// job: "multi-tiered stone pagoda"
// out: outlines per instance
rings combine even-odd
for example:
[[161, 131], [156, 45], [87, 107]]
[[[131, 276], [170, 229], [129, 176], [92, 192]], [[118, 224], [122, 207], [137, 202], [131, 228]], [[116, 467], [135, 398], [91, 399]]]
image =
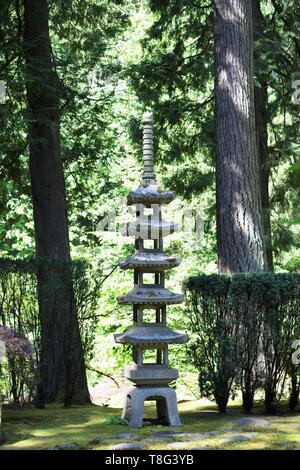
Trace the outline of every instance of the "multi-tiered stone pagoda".
[[[178, 304], [183, 301], [183, 294], [175, 293], [165, 288], [165, 270], [179, 266], [180, 258], [163, 254], [163, 238], [177, 230], [176, 224], [168, 222], [162, 219], [162, 205], [167, 204], [173, 200], [176, 192], [165, 192], [160, 189], [153, 170], [153, 148], [152, 113], [145, 113], [143, 117], [144, 130], [143, 137], [144, 173], [139, 188], [129, 193], [126, 204], [136, 206], [136, 221], [127, 224], [123, 235], [135, 237], [136, 253], [119, 264], [122, 269], [132, 269], [134, 273], [134, 288], [124, 296], [118, 298], [118, 304], [130, 304], [133, 308], [133, 326], [124, 333], [115, 335], [116, 343], [131, 344], [133, 351], [133, 365], [124, 369], [124, 376], [135, 384], [127, 390], [122, 418], [128, 420], [130, 427], [141, 427], [143, 422], [144, 403], [147, 399], [156, 401], [158, 422], [176, 426], [181, 424], [178, 413], [175, 389], [169, 387], [169, 383], [178, 378], [178, 369], [170, 368], [168, 362], [168, 344], [186, 343], [187, 338], [185, 334], [178, 333], [167, 327], [166, 312], [167, 305]], [[147, 362], [147, 350], [152, 350], [154, 357], [152, 363]], [[149, 284], [149, 277], [153, 279]]]

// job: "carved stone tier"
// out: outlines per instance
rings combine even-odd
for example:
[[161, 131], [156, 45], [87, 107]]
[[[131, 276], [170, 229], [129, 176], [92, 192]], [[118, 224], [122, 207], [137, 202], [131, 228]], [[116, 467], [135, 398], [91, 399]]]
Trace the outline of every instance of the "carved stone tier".
[[155, 185], [151, 185], [145, 187], [141, 186], [135, 190], [130, 192], [127, 198], [127, 205], [143, 204], [146, 206], [153, 204], [165, 205], [170, 203], [175, 197], [176, 193], [173, 191], [168, 192], [159, 190], [159, 186]]
[[119, 264], [120, 268], [125, 269], [134, 269], [145, 270], [148, 272], [158, 272], [177, 267], [180, 263], [180, 257], [175, 257], [166, 255], [162, 253], [156, 252], [157, 253], [149, 252], [139, 252], [134, 255], [130, 256]]
[[128, 292], [125, 296], [121, 296], [117, 298], [118, 304], [129, 304], [146, 305], [153, 306], [177, 304], [182, 303], [184, 299], [184, 295], [180, 293], [175, 293], [165, 288], [160, 288], [154, 285], [149, 285], [148, 287], [142, 287], [136, 286], [132, 291]]
[[187, 336], [184, 334], [176, 332], [169, 328], [158, 323], [149, 323], [144, 326], [142, 325], [137, 325], [129, 329], [125, 332], [120, 334], [116, 334], [114, 335], [116, 343], [147, 345], [151, 346], [158, 348], [160, 344], [174, 344], [185, 343], [187, 340]]
[[137, 239], [138, 238], [145, 240], [152, 240], [167, 236], [174, 233], [178, 230], [178, 224], [171, 222], [160, 220], [156, 217], [146, 216], [148, 217], [139, 217], [135, 222], [126, 223], [122, 231], [122, 235], [127, 236], [133, 236]]
[[178, 370], [174, 368], [169, 368], [164, 365], [150, 364], [143, 364], [142, 368], [134, 365], [129, 367], [124, 367], [124, 376], [129, 380], [137, 385], [159, 385], [157, 384], [165, 385], [177, 379], [179, 375]]

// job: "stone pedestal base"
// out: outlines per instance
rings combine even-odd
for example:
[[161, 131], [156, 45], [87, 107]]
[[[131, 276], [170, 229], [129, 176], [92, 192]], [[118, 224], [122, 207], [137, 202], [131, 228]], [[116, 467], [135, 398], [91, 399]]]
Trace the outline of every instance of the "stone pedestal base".
[[129, 426], [135, 428], [142, 427], [144, 408], [144, 402], [148, 400], [152, 400], [156, 401], [157, 413], [158, 419], [165, 421], [171, 426], [180, 426], [181, 422], [178, 413], [176, 394], [175, 390], [170, 388], [167, 386], [139, 386], [141, 387], [131, 386], [126, 392], [122, 417], [122, 419], [126, 419], [129, 423]]

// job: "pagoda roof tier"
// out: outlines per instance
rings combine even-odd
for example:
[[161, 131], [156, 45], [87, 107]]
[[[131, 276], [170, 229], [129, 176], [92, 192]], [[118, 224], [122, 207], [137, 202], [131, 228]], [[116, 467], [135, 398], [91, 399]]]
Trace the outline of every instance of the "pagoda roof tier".
[[125, 260], [120, 262], [119, 267], [122, 269], [132, 269], [149, 270], [148, 272], [156, 271], [160, 271], [177, 267], [180, 263], [180, 257], [176, 257], [165, 255], [164, 253], [155, 251], [153, 252], [139, 251]]
[[132, 291], [128, 292], [125, 296], [121, 296], [117, 298], [118, 304], [157, 305], [162, 305], [177, 304], [182, 303], [184, 299], [184, 295], [180, 293], [175, 293], [165, 288], [161, 288], [155, 285], [150, 285], [146, 287], [136, 286]]
[[157, 217], [147, 216], [145, 217], [139, 217], [136, 221], [132, 222], [126, 223], [122, 231], [122, 235], [127, 236], [133, 236], [136, 238], [140, 238], [144, 240], [154, 239], [158, 239], [169, 235], [173, 233], [178, 230], [178, 224], [171, 222], [167, 222], [161, 219], [160, 221]]
[[178, 370], [174, 368], [169, 368], [166, 366], [159, 364], [143, 364], [142, 368], [134, 365], [130, 367], [125, 367], [124, 372], [124, 377], [137, 384], [138, 385], [148, 385], [167, 384], [174, 380], [178, 379]]
[[114, 335], [116, 343], [129, 344], [148, 345], [157, 346], [163, 344], [174, 344], [185, 343], [187, 340], [187, 335], [185, 334], [176, 332], [165, 326], [159, 323], [147, 323], [149, 324], [137, 325], [133, 326], [125, 332], [120, 334], [116, 334]]
[[167, 204], [171, 202], [175, 198], [176, 194], [174, 191], [162, 191], [157, 184], [152, 184], [145, 186], [141, 186], [135, 190], [130, 192], [127, 198], [127, 205], [143, 204], [147, 206], [153, 204]]

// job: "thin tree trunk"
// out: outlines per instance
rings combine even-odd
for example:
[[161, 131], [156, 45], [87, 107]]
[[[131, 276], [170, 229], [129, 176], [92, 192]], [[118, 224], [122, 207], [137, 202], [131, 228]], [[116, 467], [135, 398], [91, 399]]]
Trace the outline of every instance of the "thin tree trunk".
[[39, 260], [38, 267], [38, 289], [41, 330], [41, 355], [40, 378], [38, 390], [38, 403], [41, 407], [47, 402], [63, 398], [68, 405], [73, 400], [84, 402], [89, 401], [83, 353], [74, 304], [70, 263], [70, 255], [67, 213], [63, 169], [61, 157], [60, 137], [59, 84], [54, 67], [49, 33], [47, 0], [24, 0], [24, 49], [27, 75], [26, 80], [29, 120], [30, 173], [35, 231], [36, 255]]
[[[261, 70], [259, 65], [261, 50], [259, 47], [254, 47], [254, 69], [258, 84], [254, 86], [255, 108], [255, 113], [257, 140], [259, 158], [260, 184], [262, 211], [264, 234], [266, 249], [267, 267], [268, 271], [274, 271], [273, 260], [273, 256], [271, 230], [270, 211], [269, 186], [269, 168], [268, 135], [267, 125], [268, 121], [268, 97], [267, 82]], [[264, 30], [264, 19], [260, 7], [260, 0], [252, 0], [253, 23], [254, 29], [254, 41], [258, 40], [262, 37]]]
[[292, 411], [298, 406], [299, 402], [300, 386], [300, 382], [299, 373], [297, 369], [298, 368], [293, 365], [291, 367], [290, 377], [291, 379], [290, 390], [289, 403], [289, 407]]
[[258, 157], [256, 141], [254, 105], [252, 25], [251, 0], [214, 0], [215, 76], [216, 153], [217, 242], [219, 266], [219, 272], [257, 272], [265, 269], [265, 250], [262, 225]]

